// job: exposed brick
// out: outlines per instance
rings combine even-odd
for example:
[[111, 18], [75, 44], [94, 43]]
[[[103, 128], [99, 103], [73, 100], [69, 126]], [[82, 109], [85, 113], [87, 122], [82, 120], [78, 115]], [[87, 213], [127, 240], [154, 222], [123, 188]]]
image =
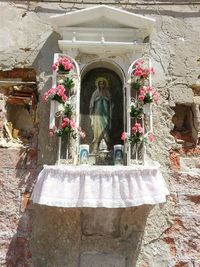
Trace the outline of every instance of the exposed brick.
[[171, 151], [169, 155], [169, 156], [171, 167], [173, 170], [179, 170], [180, 168], [180, 155], [179, 153], [175, 151]]
[[174, 240], [175, 239], [170, 237], [166, 237], [162, 239], [168, 244], [170, 248], [170, 252], [172, 256], [176, 256], [177, 252], [176, 245]]
[[174, 267], [190, 267], [190, 263], [189, 262], [181, 261], [177, 263], [176, 263]]
[[21, 200], [21, 212], [23, 212], [27, 209], [30, 204], [30, 200], [31, 194], [30, 192], [24, 192], [26, 193], [22, 193]]
[[19, 78], [23, 80], [24, 81], [36, 81], [36, 71], [34, 69], [20, 68], [13, 68], [15, 69], [6, 71], [0, 70], [0, 78], [7, 79], [11, 78], [14, 79]]

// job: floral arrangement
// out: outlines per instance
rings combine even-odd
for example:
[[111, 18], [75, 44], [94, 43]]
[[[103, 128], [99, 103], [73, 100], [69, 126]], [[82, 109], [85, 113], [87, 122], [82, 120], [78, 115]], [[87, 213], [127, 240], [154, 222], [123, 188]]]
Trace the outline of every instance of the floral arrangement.
[[159, 99], [157, 91], [152, 87], [150, 86], [144, 86], [140, 88], [139, 92], [138, 99], [143, 102], [143, 104], [151, 103], [153, 102], [157, 104]]
[[70, 71], [74, 69], [74, 65], [73, 64], [68, 58], [64, 57], [62, 57], [60, 56], [56, 62], [52, 65], [52, 69], [55, 71], [61, 72], [61, 73], [65, 72], [63, 73], [68, 73]]
[[142, 107], [137, 107], [137, 104], [136, 104], [132, 102], [131, 101], [130, 108], [130, 116], [133, 118], [141, 117], [141, 116], [144, 112]]
[[133, 70], [131, 74], [131, 85], [132, 89], [137, 90], [137, 91], [145, 84], [145, 80], [147, 80], [150, 74], [155, 74], [155, 71], [153, 67], [149, 68], [144, 66], [144, 62], [143, 60], [139, 60], [135, 62], [133, 66]]
[[146, 116], [150, 116], [151, 112], [150, 105], [145, 105], [153, 103], [157, 104], [159, 99], [158, 94], [155, 88], [151, 87], [149, 83], [149, 76], [155, 74], [155, 71], [153, 67], [147, 67], [147, 64], [142, 60], [138, 60], [132, 65], [130, 85], [132, 90], [134, 90], [132, 94], [135, 96], [131, 98], [130, 107], [130, 113], [131, 121], [133, 121], [133, 125], [132, 125], [130, 133], [123, 132], [121, 136], [121, 140], [126, 141], [133, 145], [136, 145], [136, 151], [137, 151], [139, 143], [148, 142], [146, 141], [153, 142], [154, 140], [154, 136], [152, 132], [146, 129], [146, 124], [149, 120], [146, 121]]
[[50, 130], [49, 135], [52, 136], [56, 135], [60, 137], [65, 136], [75, 138], [79, 135], [83, 138], [85, 138], [85, 134], [79, 126], [77, 126], [73, 118], [74, 114], [73, 95], [74, 94], [69, 92], [75, 86], [73, 72], [74, 68], [74, 64], [68, 58], [63, 56], [59, 56], [56, 62], [52, 66], [53, 70], [57, 73], [57, 86], [48, 90], [44, 95], [44, 101], [46, 102], [50, 100], [54, 100], [60, 103], [62, 107], [61, 108], [59, 113], [57, 113], [60, 118], [60, 124], [57, 126], [55, 126]]
[[60, 103], [65, 103], [67, 101], [68, 97], [66, 95], [65, 88], [61, 85], [59, 85], [54, 88], [49, 89], [45, 94], [44, 92], [44, 101], [46, 102], [50, 100], [54, 100], [59, 102]]
[[126, 141], [127, 139], [130, 143], [131, 144], [137, 144], [141, 142], [145, 142], [147, 141], [147, 137], [150, 142], [153, 142], [154, 140], [155, 139], [153, 134], [151, 133], [144, 135], [144, 129], [141, 125], [140, 123], [135, 123], [131, 129], [131, 134], [129, 135], [128, 133], [124, 132], [123, 132], [121, 136], [121, 140]]
[[131, 134], [129, 135], [125, 132], [122, 133], [121, 139], [124, 141], [128, 139], [131, 144], [136, 144], [142, 141], [143, 141], [144, 128], [142, 127], [140, 123], [135, 123], [131, 130]]
[[54, 127], [49, 133], [50, 137], [51, 137], [55, 134], [56, 134], [61, 137], [61, 136], [65, 135], [69, 137], [70, 133], [74, 139], [76, 138], [78, 134], [84, 139], [86, 135], [85, 134], [82, 130], [81, 127], [78, 127], [75, 122], [72, 118], [64, 117], [62, 119], [61, 125], [58, 127], [54, 126]]
[[62, 79], [58, 80], [58, 83], [64, 87], [66, 91], [70, 91], [74, 86], [75, 85], [73, 79], [70, 77], [63, 77]]

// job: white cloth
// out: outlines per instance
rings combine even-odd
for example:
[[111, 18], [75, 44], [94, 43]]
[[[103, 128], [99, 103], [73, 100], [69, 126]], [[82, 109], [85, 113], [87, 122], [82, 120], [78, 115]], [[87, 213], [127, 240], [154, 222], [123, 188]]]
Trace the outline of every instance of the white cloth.
[[44, 166], [44, 169], [40, 173], [33, 191], [32, 198], [33, 202], [43, 205], [62, 207], [99, 207], [116, 208], [136, 206], [144, 204], [152, 204], [161, 203], [166, 201], [166, 195], [169, 194], [158, 166], [149, 167], [137, 165], [135, 166], [76, 166], [56, 165], [54, 166]]

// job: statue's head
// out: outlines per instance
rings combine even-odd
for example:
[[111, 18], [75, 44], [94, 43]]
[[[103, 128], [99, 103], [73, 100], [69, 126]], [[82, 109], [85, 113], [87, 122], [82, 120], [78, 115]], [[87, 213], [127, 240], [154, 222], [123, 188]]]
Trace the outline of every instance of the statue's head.
[[103, 89], [108, 88], [108, 80], [106, 78], [102, 77], [98, 77], [95, 82], [96, 87], [100, 89]]

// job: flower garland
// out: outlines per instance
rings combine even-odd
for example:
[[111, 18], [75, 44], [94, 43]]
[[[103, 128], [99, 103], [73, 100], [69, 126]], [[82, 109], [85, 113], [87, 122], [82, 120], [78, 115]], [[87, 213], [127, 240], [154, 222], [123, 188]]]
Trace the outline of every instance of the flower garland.
[[145, 133], [145, 129], [142, 125], [143, 117], [146, 116], [146, 109], [144, 109], [144, 105], [153, 103], [157, 104], [159, 99], [158, 94], [155, 88], [151, 87], [149, 84], [149, 76], [155, 74], [155, 69], [152, 67], [146, 67], [144, 60], [137, 60], [132, 67], [130, 84], [131, 88], [135, 94], [135, 98], [131, 100], [129, 111], [130, 113], [130, 117], [135, 121], [131, 128], [131, 132], [129, 133], [123, 132], [121, 136], [121, 140], [127, 141], [131, 144], [136, 144], [145, 142], [149, 141], [152, 142], [154, 141], [154, 137], [153, 133], [149, 132]]
[[52, 130], [50, 130], [49, 135], [51, 137], [55, 134], [56, 134], [60, 137], [65, 135], [69, 137], [70, 133], [75, 140], [78, 134], [79, 135], [84, 139], [86, 135], [85, 134], [82, 130], [81, 127], [77, 126], [75, 122], [72, 118], [64, 117], [62, 119], [61, 125], [58, 127], [54, 126]]
[[145, 85], [145, 84], [148, 80], [150, 74], [155, 74], [155, 71], [153, 67], [146, 67], [144, 66], [144, 62], [143, 60], [139, 60], [135, 62], [133, 66], [133, 70], [131, 74], [131, 88], [138, 91], [141, 87]]
[[63, 136], [67, 136], [67, 137], [71, 136], [75, 139], [79, 134], [83, 138], [85, 138], [85, 134], [79, 126], [75, 122], [73, 118], [75, 114], [73, 106], [72, 96], [70, 96], [70, 90], [74, 87], [75, 83], [72, 74], [75, 68], [74, 64], [67, 58], [61, 55], [57, 60], [52, 66], [53, 71], [57, 72], [57, 86], [48, 90], [44, 95], [44, 101], [46, 102], [54, 100], [62, 104], [62, 112], [60, 112], [61, 119], [59, 126], [55, 126], [50, 130], [49, 135], [51, 138], [55, 134], [60, 137]]
[[144, 129], [141, 125], [140, 123], [135, 123], [131, 129], [131, 133], [129, 134], [125, 132], [123, 132], [121, 136], [121, 140], [125, 141], [129, 141], [131, 145], [132, 144], [137, 144], [141, 142], [147, 142], [147, 137], [150, 142], [153, 142], [155, 138], [153, 134], [151, 133], [147, 134], [149, 135], [144, 135]]
[[52, 69], [55, 71], [63, 73], [67, 73], [72, 70], [74, 69], [74, 65], [73, 64], [68, 58], [64, 57], [62, 57], [60, 56], [56, 62], [52, 65]]
[[44, 92], [44, 101], [46, 102], [50, 100], [54, 100], [60, 103], [64, 103], [68, 100], [68, 96], [66, 96], [65, 88], [61, 85], [59, 85], [54, 88], [49, 89], [45, 94]]

